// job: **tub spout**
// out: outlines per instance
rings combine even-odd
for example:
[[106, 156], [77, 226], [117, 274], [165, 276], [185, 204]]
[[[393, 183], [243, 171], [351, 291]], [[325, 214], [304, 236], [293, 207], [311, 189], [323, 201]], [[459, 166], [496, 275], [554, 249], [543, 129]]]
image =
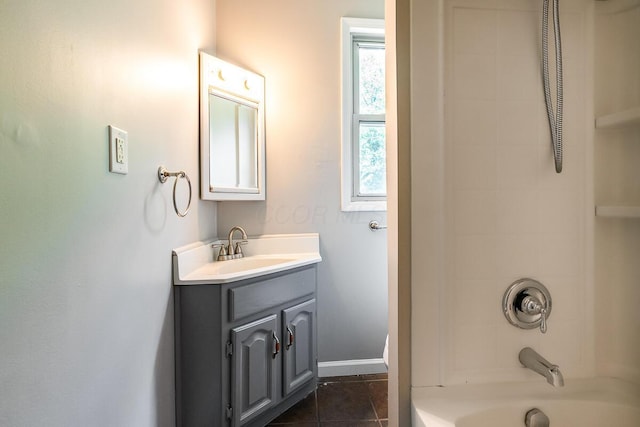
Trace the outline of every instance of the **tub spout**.
[[545, 377], [548, 383], [556, 387], [564, 386], [564, 380], [559, 368], [557, 365], [552, 364], [530, 347], [524, 347], [519, 354], [519, 360], [524, 366]]

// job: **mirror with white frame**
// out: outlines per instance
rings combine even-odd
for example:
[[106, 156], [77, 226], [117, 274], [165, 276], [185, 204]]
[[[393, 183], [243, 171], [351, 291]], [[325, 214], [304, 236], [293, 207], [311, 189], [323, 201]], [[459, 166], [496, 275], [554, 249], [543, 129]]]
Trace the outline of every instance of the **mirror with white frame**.
[[264, 77], [200, 51], [200, 136], [201, 170], [201, 198], [205, 200], [265, 200], [265, 162], [264, 158], [265, 144], [264, 121]]

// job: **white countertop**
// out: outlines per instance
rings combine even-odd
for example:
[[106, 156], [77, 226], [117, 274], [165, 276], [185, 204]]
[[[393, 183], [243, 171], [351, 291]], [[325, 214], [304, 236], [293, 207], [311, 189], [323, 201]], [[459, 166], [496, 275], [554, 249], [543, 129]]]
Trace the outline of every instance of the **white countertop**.
[[222, 284], [261, 276], [317, 263], [322, 260], [319, 251], [319, 235], [315, 233], [297, 234], [267, 235], [248, 238], [248, 244], [243, 246], [244, 257], [239, 259], [220, 261], [215, 260], [218, 250], [213, 248], [211, 244], [229, 243], [219, 239], [196, 242], [173, 250], [173, 279], [174, 285], [211, 284]]

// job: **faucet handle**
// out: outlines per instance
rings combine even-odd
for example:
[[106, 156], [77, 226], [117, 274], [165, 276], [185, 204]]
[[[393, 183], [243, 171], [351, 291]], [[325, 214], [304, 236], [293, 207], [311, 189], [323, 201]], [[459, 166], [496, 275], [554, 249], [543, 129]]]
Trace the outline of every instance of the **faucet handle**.
[[542, 283], [532, 279], [524, 278], [516, 281], [511, 284], [505, 293], [503, 299], [503, 311], [506, 318], [513, 325], [525, 329], [531, 329], [538, 328], [542, 333], [546, 333], [548, 325], [548, 319], [552, 310], [552, 303], [550, 293]]
[[241, 248], [241, 245], [245, 245], [248, 244], [248, 240], [242, 240], [237, 242], [236, 243], [234, 253], [234, 255], [238, 258], [240, 258], [244, 256], [243, 252]]
[[542, 334], [546, 333], [547, 329], [547, 324], [546, 320], [547, 316], [547, 310], [540, 300], [534, 296], [529, 295], [522, 299], [521, 310], [525, 313], [531, 315], [540, 315], [540, 330]]
[[521, 305], [521, 309], [524, 313], [533, 315], [536, 314], [540, 314], [542, 309], [544, 309], [539, 299], [530, 295], [526, 295], [522, 300]]
[[213, 244], [210, 246], [214, 249], [220, 248], [217, 258], [218, 261], [225, 260], [227, 259], [228, 254], [226, 246], [223, 244]]
[[218, 243], [220, 244], [213, 244], [210, 246], [214, 249], [220, 248], [219, 255], [226, 255], [227, 253], [226, 248], [224, 244]]

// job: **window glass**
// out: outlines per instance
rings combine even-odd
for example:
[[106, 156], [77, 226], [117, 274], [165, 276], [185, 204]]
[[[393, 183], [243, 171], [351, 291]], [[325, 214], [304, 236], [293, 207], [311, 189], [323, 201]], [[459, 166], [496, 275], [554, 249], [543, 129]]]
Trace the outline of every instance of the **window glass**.
[[354, 178], [354, 192], [351, 200], [372, 200], [386, 197], [386, 188], [385, 129], [384, 125], [385, 117], [385, 58], [384, 41], [380, 38], [373, 38], [369, 36], [360, 37], [354, 36], [353, 43], [354, 65], [354, 87], [355, 91], [353, 103], [353, 119], [355, 123], [354, 146], [355, 151]]
[[358, 52], [358, 90], [359, 96], [357, 101], [359, 104], [358, 112], [361, 114], [385, 114], [385, 77], [384, 73], [385, 63], [385, 52], [383, 42], [373, 43], [357, 42]]
[[384, 123], [375, 123], [361, 122], [359, 128], [359, 148], [358, 153], [359, 175], [359, 182], [358, 195], [363, 196], [384, 196], [386, 193], [386, 166], [385, 127]]

